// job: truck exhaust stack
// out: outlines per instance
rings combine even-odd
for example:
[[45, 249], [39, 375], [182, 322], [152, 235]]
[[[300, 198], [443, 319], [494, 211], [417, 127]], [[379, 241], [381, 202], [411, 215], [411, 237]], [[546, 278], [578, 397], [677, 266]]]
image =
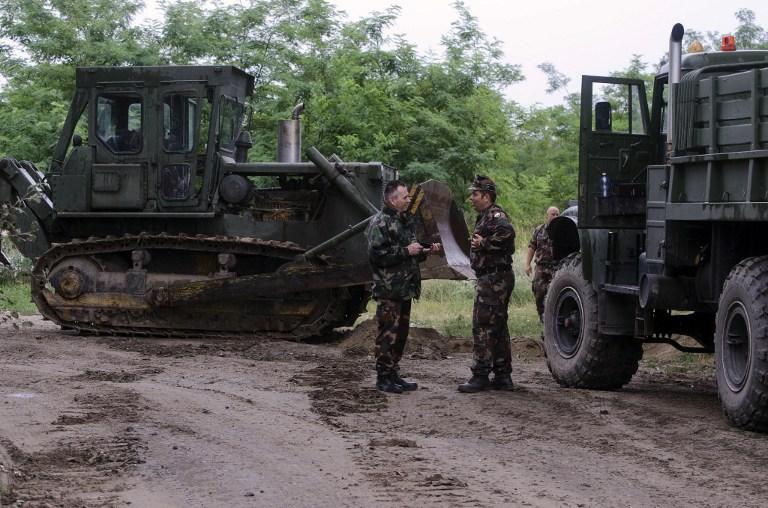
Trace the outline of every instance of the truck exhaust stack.
[[682, 40], [685, 32], [682, 24], [676, 23], [673, 27], [670, 35], [669, 48], [669, 88], [667, 114], [668, 115], [667, 130], [667, 151], [668, 157], [671, 156], [673, 149], [673, 140], [675, 120], [675, 109], [677, 86], [680, 82], [681, 78]]

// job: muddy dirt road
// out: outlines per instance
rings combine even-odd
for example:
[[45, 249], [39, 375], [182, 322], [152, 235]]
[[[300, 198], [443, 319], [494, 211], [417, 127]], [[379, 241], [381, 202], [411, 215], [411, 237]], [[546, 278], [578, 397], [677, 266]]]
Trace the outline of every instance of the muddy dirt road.
[[432, 330], [416, 330], [403, 370], [421, 383], [418, 392], [387, 396], [373, 390], [368, 323], [328, 344], [298, 344], [267, 340], [217, 341], [179, 341], [70, 336], [40, 319], [4, 316], [0, 331], [0, 500], [10, 506], [273, 507], [531, 506], [540, 507], [638, 506], [761, 507], [768, 498], [768, 436], [729, 429], [721, 417], [712, 375], [705, 370], [671, 375], [646, 362], [631, 384], [620, 393], [560, 389], [551, 379], [534, 343], [515, 340], [515, 392], [460, 395], [455, 388], [468, 374], [467, 340], [444, 338]]

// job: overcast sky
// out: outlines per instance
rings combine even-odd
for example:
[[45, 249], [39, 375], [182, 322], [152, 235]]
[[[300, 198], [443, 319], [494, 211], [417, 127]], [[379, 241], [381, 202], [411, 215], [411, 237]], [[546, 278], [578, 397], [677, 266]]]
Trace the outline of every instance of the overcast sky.
[[[559, 71], [570, 77], [569, 92], [578, 92], [581, 74], [603, 75], [626, 68], [633, 54], [639, 54], [652, 68], [667, 51], [670, 30], [675, 22], [680, 22], [688, 29], [726, 33], [732, 32], [738, 24], [734, 13], [741, 8], [750, 8], [756, 15], [756, 23], [768, 29], [768, 0], [699, 0], [695, 1], [645, 0], [630, 2], [611, 0], [542, 0], [538, 1], [490, 0], [465, 0], [465, 4], [478, 21], [481, 28], [487, 35], [502, 40], [506, 61], [521, 65], [527, 80], [512, 87], [506, 92], [508, 97], [523, 104], [541, 103], [547, 105], [559, 103], [562, 94], [546, 95], [546, 80], [536, 66], [543, 62], [552, 62]], [[374, 11], [382, 11], [392, 5], [400, 5], [402, 10], [392, 32], [403, 35], [423, 53], [430, 51], [440, 54], [440, 39], [456, 18], [452, 0], [330, 0], [353, 21]], [[154, 0], [145, 0], [151, 11]]]

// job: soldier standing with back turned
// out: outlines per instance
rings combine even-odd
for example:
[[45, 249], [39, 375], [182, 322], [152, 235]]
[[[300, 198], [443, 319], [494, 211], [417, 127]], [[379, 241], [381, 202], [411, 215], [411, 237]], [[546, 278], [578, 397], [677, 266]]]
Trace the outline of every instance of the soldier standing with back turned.
[[[514, 252], [515, 232], [505, 211], [496, 204], [496, 185], [490, 178], [478, 175], [469, 189], [471, 193], [470, 200], [474, 209], [479, 213], [471, 240], [470, 261], [477, 278], [473, 315], [474, 362], [471, 379], [457, 388], [462, 393], [473, 393], [488, 389], [513, 390], [513, 383], [511, 377], [511, 350], [508, 326], [508, 306], [515, 280], [512, 268], [512, 256]], [[492, 381], [488, 378], [491, 371], [495, 374]]]
[[411, 300], [420, 296], [421, 284], [419, 262], [427, 258], [427, 254], [440, 252], [441, 246], [438, 242], [426, 249], [417, 241], [413, 221], [406, 211], [411, 201], [407, 188], [402, 182], [396, 180], [386, 183], [384, 190], [384, 207], [371, 221], [367, 229], [368, 253], [373, 275], [373, 297], [378, 303], [376, 315], [378, 327], [375, 349], [377, 377], [376, 388], [385, 392], [400, 393], [417, 389], [417, 384], [403, 380], [398, 373], [399, 361], [402, 357], [409, 331]]

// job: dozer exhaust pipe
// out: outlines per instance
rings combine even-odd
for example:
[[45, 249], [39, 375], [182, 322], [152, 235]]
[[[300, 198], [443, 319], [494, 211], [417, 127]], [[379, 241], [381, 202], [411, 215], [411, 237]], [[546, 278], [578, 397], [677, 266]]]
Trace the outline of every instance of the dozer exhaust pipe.
[[294, 108], [292, 112], [292, 116], [290, 120], [282, 120], [278, 121], [277, 152], [277, 162], [284, 163], [297, 163], [301, 162], [301, 124], [300, 115], [304, 108], [304, 103], [299, 103]]

